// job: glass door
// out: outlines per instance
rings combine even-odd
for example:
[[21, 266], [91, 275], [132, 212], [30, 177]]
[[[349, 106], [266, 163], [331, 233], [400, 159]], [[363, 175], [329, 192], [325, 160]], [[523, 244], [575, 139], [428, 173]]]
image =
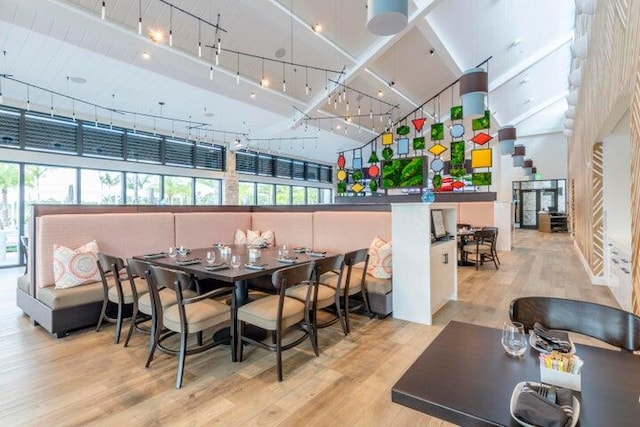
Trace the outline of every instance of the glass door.
[[534, 190], [522, 190], [521, 194], [522, 198], [521, 209], [521, 219], [520, 223], [522, 228], [537, 228], [537, 215], [539, 208], [539, 198], [538, 191]]

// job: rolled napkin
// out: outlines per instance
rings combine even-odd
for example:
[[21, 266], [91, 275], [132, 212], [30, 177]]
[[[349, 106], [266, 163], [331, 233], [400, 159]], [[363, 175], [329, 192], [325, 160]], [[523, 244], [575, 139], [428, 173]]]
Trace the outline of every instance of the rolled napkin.
[[548, 351], [556, 350], [562, 352], [567, 353], [571, 352], [572, 348], [568, 333], [562, 331], [550, 330], [541, 325], [540, 323], [536, 322], [533, 328], [536, 340], [536, 345]]
[[539, 387], [550, 387], [547, 385], [537, 385], [528, 383], [522, 387], [521, 392], [517, 398], [515, 409], [513, 415], [518, 419], [532, 425], [551, 427], [565, 427], [571, 425], [573, 414], [573, 396], [571, 390], [563, 388], [557, 388], [556, 394], [557, 404], [538, 394]]

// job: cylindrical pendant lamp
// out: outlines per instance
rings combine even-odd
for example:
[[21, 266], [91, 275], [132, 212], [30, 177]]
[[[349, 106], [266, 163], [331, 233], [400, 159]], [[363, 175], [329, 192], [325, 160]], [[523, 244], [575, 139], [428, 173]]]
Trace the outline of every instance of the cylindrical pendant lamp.
[[537, 172], [537, 168], [536, 167], [532, 167], [531, 172], [531, 176], [530, 174], [531, 179], [535, 179], [536, 177]]
[[459, 81], [459, 94], [462, 101], [463, 118], [479, 118], [484, 116], [486, 105], [485, 101], [488, 90], [488, 74], [483, 68], [473, 68], [464, 72]]
[[396, 34], [404, 29], [408, 23], [408, 0], [368, 0], [367, 5], [367, 29], [374, 34], [381, 36], [387, 36]]
[[524, 157], [526, 153], [525, 146], [523, 145], [516, 145], [514, 148], [514, 152], [512, 156], [513, 162], [513, 167], [520, 167], [523, 165]]
[[500, 151], [501, 155], [510, 155], [514, 154], [515, 144], [517, 137], [516, 132], [516, 128], [513, 126], [506, 126], [499, 129], [498, 138], [500, 146]]
[[532, 172], [533, 165], [533, 161], [530, 159], [525, 159], [523, 162], [522, 168], [523, 172], [526, 176], [530, 176]]

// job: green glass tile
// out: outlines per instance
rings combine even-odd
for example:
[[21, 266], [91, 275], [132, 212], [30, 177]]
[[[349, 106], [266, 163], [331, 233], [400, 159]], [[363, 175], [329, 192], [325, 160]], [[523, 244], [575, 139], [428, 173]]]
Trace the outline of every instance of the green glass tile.
[[462, 177], [466, 174], [466, 170], [465, 168], [461, 168], [453, 167], [450, 170], [450, 175], [456, 178], [458, 178]]
[[484, 129], [489, 129], [490, 127], [490, 110], [485, 110], [485, 113], [483, 117], [477, 119], [473, 119], [472, 122], [472, 131], [476, 131]]
[[434, 175], [433, 179], [432, 180], [433, 186], [436, 190], [437, 189], [441, 188], [442, 184], [442, 179], [441, 175]]
[[463, 118], [463, 111], [462, 106], [455, 106], [451, 107], [450, 112], [451, 120], [462, 120]]
[[372, 192], [376, 192], [378, 188], [378, 186], [377, 181], [372, 179], [369, 184], [369, 187]]
[[435, 123], [431, 125], [431, 139], [432, 141], [436, 141], [443, 140], [444, 138], [444, 124], [442, 123]]
[[472, 175], [472, 185], [482, 186], [485, 185], [491, 185], [492, 179], [492, 173], [490, 172], [474, 172]]
[[363, 175], [362, 171], [359, 170], [352, 172], [352, 176], [353, 180], [358, 181], [362, 179]]
[[464, 164], [465, 156], [465, 141], [452, 141], [450, 146], [451, 154], [451, 165], [460, 165]]
[[425, 147], [425, 138], [423, 137], [417, 137], [413, 139], [413, 150], [423, 150]]
[[373, 151], [370, 156], [368, 160], [368, 163], [372, 164], [380, 162], [376, 152], [374, 151]]
[[344, 181], [340, 182], [338, 182], [337, 187], [337, 192], [341, 194], [346, 193], [347, 183]]
[[397, 128], [397, 134], [403, 136], [409, 134], [410, 130], [410, 127], [406, 125], [402, 125]]
[[382, 155], [385, 160], [388, 160], [392, 158], [394, 153], [392, 148], [388, 146], [386, 146], [382, 151]]

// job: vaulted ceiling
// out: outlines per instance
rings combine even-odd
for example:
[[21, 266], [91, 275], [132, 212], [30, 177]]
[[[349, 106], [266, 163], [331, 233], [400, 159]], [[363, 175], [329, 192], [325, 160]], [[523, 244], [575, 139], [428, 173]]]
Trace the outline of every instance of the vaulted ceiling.
[[[463, 71], [489, 59], [490, 107], [498, 126], [515, 125], [520, 136], [562, 131], [568, 86], [575, 13], [573, 2], [552, 0], [409, 0], [409, 26], [396, 36], [378, 37], [366, 29], [366, 0], [354, 0], [106, 0], [106, 20], [101, 19], [102, 0], [3, 0], [0, 4], [0, 48], [7, 53], [0, 60], [0, 72], [33, 86], [29, 89], [13, 80], [2, 79], [3, 103], [24, 108], [28, 97], [32, 109], [49, 112], [53, 103], [56, 114], [69, 114], [74, 109], [76, 117], [130, 127], [135, 123], [137, 128], [220, 142], [240, 139], [246, 148], [333, 163], [337, 152], [362, 146], [380, 132], [388, 120], [402, 117], [458, 79]], [[425, 115], [444, 115], [458, 91], [455, 86], [424, 107]], [[37, 86], [105, 107], [98, 108], [39, 90]], [[339, 89], [331, 80], [347, 85], [347, 99], [335, 103]], [[210, 130], [187, 129], [187, 123], [174, 119], [191, 120]], [[222, 45], [217, 66], [214, 60], [218, 38]], [[164, 39], [153, 41], [152, 32], [160, 32]], [[284, 65], [269, 58], [303, 65]], [[169, 29], [173, 35], [173, 46], [168, 46]], [[142, 16], [142, 34], [138, 35], [138, 21]], [[305, 66], [344, 72], [338, 74]], [[259, 85], [263, 75], [270, 85]], [[202, 44], [202, 56], [198, 57], [198, 44]], [[207, 23], [218, 23], [222, 32]], [[244, 53], [266, 58], [257, 60]], [[329, 103], [326, 88], [333, 94]]]

